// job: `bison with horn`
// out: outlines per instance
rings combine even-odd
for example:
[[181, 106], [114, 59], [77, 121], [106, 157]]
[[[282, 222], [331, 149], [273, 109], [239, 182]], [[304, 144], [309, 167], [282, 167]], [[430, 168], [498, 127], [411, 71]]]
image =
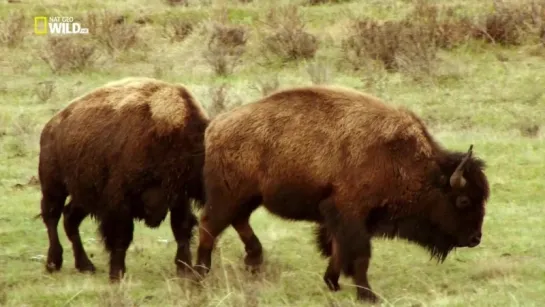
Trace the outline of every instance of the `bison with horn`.
[[211, 255], [216, 239], [228, 225], [234, 226], [245, 246], [247, 265], [258, 266], [263, 262], [262, 245], [249, 224], [250, 214], [262, 204], [272, 213], [285, 219], [316, 222], [318, 243], [323, 254], [331, 258], [323, 279], [331, 290], [339, 290], [338, 280], [341, 272], [355, 280], [358, 298], [374, 301], [378, 298], [369, 285], [367, 274], [371, 256], [371, 241], [373, 237], [403, 238], [427, 248], [433, 257], [443, 261], [452, 249], [459, 247], [475, 247], [480, 243], [482, 226], [489, 189], [483, 161], [472, 156], [472, 145], [467, 153], [451, 151], [443, 148], [432, 137], [421, 119], [409, 110], [393, 107], [371, 96], [345, 88], [312, 86], [279, 91], [257, 101], [220, 114], [210, 124], [205, 133], [205, 157], [204, 174], [206, 201], [201, 219], [196, 270], [202, 275], [207, 273], [211, 264]]

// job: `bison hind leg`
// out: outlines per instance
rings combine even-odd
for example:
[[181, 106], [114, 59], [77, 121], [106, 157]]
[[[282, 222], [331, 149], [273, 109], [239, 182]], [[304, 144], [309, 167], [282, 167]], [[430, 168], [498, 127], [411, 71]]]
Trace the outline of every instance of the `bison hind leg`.
[[[63, 249], [58, 236], [58, 223], [62, 214], [65, 202], [68, 195], [63, 185], [58, 185], [54, 187], [48, 185], [42, 184], [41, 214], [43, 221], [46, 226], [48, 235], [49, 243], [48, 254], [46, 262], [46, 268], [48, 272], [57, 271], [61, 269], [63, 260]], [[44, 183], [46, 181], [42, 179]]]
[[184, 198], [183, 200], [177, 203], [170, 209], [171, 213], [170, 217], [171, 223], [171, 229], [177, 243], [177, 250], [174, 261], [176, 265], [178, 275], [182, 277], [184, 276], [192, 270], [192, 264], [190, 246], [193, 236], [194, 227], [198, 224], [197, 219], [191, 210], [188, 200]]
[[64, 226], [65, 232], [72, 244], [75, 261], [75, 267], [81, 272], [95, 272], [95, 267], [88, 257], [81, 240], [79, 229], [81, 222], [88, 216], [88, 212], [82, 207], [76, 204], [71, 200], [65, 208], [63, 212], [64, 218]]
[[234, 227], [238, 234], [240, 239], [243, 243], [245, 248], [246, 254], [244, 261], [248, 269], [253, 273], [257, 273], [263, 261], [263, 250], [262, 245], [259, 239], [255, 234], [249, 222], [250, 216], [255, 209], [260, 205], [261, 199], [256, 198], [251, 200], [244, 205], [238, 213], [231, 225]]
[[318, 224], [315, 229], [315, 233], [316, 241], [318, 248], [322, 256], [326, 257], [330, 257], [332, 254], [332, 242], [331, 237], [326, 228], [324, 224]]

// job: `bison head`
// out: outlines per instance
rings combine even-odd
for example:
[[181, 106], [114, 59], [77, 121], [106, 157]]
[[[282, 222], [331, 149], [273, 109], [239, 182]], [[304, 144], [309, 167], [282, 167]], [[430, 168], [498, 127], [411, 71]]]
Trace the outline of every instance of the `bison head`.
[[440, 187], [432, 214], [434, 222], [453, 239], [452, 244], [456, 247], [474, 247], [480, 244], [482, 233], [482, 227], [485, 211], [485, 204], [488, 198], [489, 191], [487, 179], [483, 172], [484, 162], [478, 159], [472, 157], [472, 150], [473, 146], [472, 144], [466, 154], [454, 153], [448, 154], [439, 162], [442, 174], [439, 183]]

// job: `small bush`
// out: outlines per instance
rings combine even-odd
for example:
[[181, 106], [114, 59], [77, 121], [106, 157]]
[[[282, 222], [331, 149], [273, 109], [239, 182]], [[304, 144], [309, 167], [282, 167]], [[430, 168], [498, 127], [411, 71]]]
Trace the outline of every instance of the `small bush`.
[[27, 33], [26, 16], [22, 11], [15, 12], [11, 11], [5, 20], [0, 20], [0, 40], [1, 44], [10, 48], [16, 47], [22, 43]]
[[252, 85], [252, 88], [258, 90], [261, 94], [263, 97], [269, 95], [279, 89], [280, 83], [277, 75], [273, 75], [275, 77], [258, 79], [254, 85]]
[[306, 64], [306, 71], [310, 78], [313, 84], [326, 84], [331, 82], [332, 77], [332, 73], [330, 69], [323, 62], [319, 61], [315, 61]]
[[245, 28], [237, 26], [215, 23], [210, 25], [209, 32], [208, 43], [203, 55], [206, 61], [212, 68], [217, 75], [224, 76], [232, 73], [235, 67], [240, 63], [240, 59], [245, 51], [247, 36]]
[[212, 119], [219, 114], [223, 112], [238, 106], [242, 105], [242, 101], [239, 97], [235, 97], [231, 96], [229, 92], [230, 88], [229, 84], [225, 83], [221, 83], [220, 85], [211, 86], [208, 92], [209, 98], [209, 102], [207, 105], [207, 112]]
[[165, 3], [170, 6], [187, 6], [189, 5], [189, 1], [187, 0], [164, 0]]
[[167, 19], [163, 26], [163, 36], [167, 37], [172, 42], [180, 42], [184, 40], [193, 32], [194, 28], [194, 24], [192, 21], [174, 17]]
[[124, 16], [104, 10], [100, 12], [92, 12], [88, 13], [85, 21], [88, 26], [89, 31], [100, 44], [105, 47], [109, 54], [130, 49], [136, 45], [139, 41], [138, 37], [139, 25], [126, 23]]
[[353, 0], [306, 0], [306, 4], [309, 5], [314, 5], [331, 4], [335, 4], [344, 3], [352, 1]]
[[456, 16], [454, 7], [449, 7], [445, 9], [442, 7], [424, 0], [417, 1], [413, 10], [406, 18], [412, 23], [419, 23], [422, 27], [426, 28], [433, 37], [435, 43], [439, 48], [452, 49], [468, 41], [474, 32], [474, 26], [472, 21], [466, 16]]
[[35, 94], [41, 102], [47, 102], [52, 96], [54, 92], [55, 88], [55, 83], [52, 81], [45, 81], [37, 84], [35, 88]]
[[489, 42], [507, 46], [515, 46], [520, 45], [534, 37], [540, 40], [545, 32], [545, 1], [541, 0], [532, 0], [528, 1], [522, 1], [514, 3], [510, 2], [494, 2], [495, 6], [494, 12], [482, 16], [479, 26], [481, 30], [475, 37], [483, 39]]
[[499, 7], [497, 11], [485, 17], [484, 28], [486, 34], [483, 38], [490, 41], [490, 42], [505, 45], [521, 45], [522, 33], [523, 17], [520, 12], [516, 12], [511, 8]]
[[158, 79], [162, 79], [173, 71], [173, 67], [172, 62], [160, 60], [162, 61], [157, 61], [153, 66], [153, 76]]
[[537, 124], [530, 121], [521, 121], [517, 123], [517, 126], [522, 137], [534, 138], [538, 136], [540, 132], [540, 126]]
[[305, 24], [299, 13], [297, 5], [289, 5], [282, 7], [270, 9], [266, 17], [265, 28], [265, 36], [263, 42], [264, 52], [276, 55], [284, 60], [312, 59], [319, 48], [319, 44], [316, 36], [305, 31]]
[[224, 83], [217, 87], [211, 87], [209, 90], [209, 94], [211, 98], [211, 103], [209, 107], [209, 113], [211, 117], [212, 117], [226, 110], [227, 106], [227, 96], [229, 85]]
[[424, 11], [418, 9], [403, 20], [391, 20], [383, 22], [367, 19], [355, 20], [350, 29], [350, 35], [341, 43], [346, 59], [357, 70], [369, 65], [369, 60], [381, 62], [388, 71], [397, 71], [402, 70], [422, 73], [429, 73], [433, 68], [439, 46], [448, 44], [448, 40], [439, 33], [438, 18], [434, 7], [427, 7]]
[[49, 66], [53, 73], [69, 72], [76, 71], [81, 71], [93, 65], [96, 59], [95, 54], [95, 47], [91, 44], [73, 37], [57, 37], [53, 36], [48, 39], [39, 56]]

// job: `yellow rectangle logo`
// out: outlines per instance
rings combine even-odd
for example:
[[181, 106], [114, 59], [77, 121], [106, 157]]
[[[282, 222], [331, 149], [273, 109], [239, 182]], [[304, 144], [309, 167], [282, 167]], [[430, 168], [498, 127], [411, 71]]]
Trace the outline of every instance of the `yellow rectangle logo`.
[[40, 35], [47, 34], [48, 30], [47, 23], [47, 17], [40, 16], [42, 17], [34, 17], [34, 33]]

